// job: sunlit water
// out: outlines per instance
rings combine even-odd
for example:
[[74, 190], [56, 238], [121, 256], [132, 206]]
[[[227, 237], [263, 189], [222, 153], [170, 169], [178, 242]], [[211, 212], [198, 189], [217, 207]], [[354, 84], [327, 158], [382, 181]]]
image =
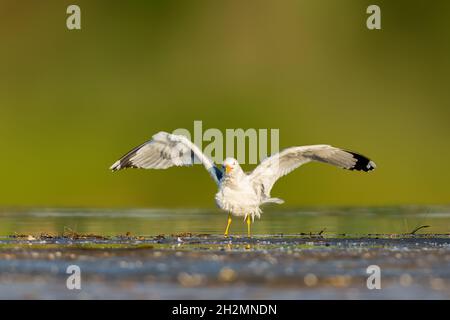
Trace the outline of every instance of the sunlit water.
[[[232, 221], [232, 238], [223, 238], [227, 214], [214, 210], [182, 209], [175, 210], [157, 209], [100, 210], [60, 209], [3, 210], [0, 214], [0, 299], [52, 299], [56, 298], [79, 299], [129, 299], [390, 299], [450, 299], [450, 207], [403, 207], [399, 208], [312, 208], [276, 211], [269, 208], [253, 226], [254, 238], [246, 238], [246, 227], [243, 220], [236, 218]], [[65, 287], [67, 276], [66, 267], [77, 264], [82, 270], [82, 290], [69, 290]], [[370, 264], [380, 266], [382, 274], [382, 290], [367, 289], [367, 268]], [[429, 226], [414, 232], [419, 226]], [[78, 239], [75, 234], [85, 235]]]
[[[81, 233], [91, 233], [105, 235], [117, 235], [129, 232], [136, 235], [174, 234], [183, 232], [217, 234], [223, 233], [226, 224], [227, 214], [216, 210], [198, 209], [131, 209], [115, 210], [53, 209], [8, 210], [4, 208], [0, 213], [0, 236], [20, 234], [61, 233], [67, 229]], [[315, 233], [324, 230], [323, 234], [374, 234], [407, 233], [422, 225], [431, 226], [421, 231], [426, 233], [442, 234], [450, 232], [450, 207], [391, 207], [389, 208], [314, 208], [275, 210], [271, 208], [265, 210], [261, 219], [256, 219], [253, 225], [254, 235]], [[246, 233], [246, 226], [242, 218], [234, 217], [231, 229], [232, 233], [241, 234]]]

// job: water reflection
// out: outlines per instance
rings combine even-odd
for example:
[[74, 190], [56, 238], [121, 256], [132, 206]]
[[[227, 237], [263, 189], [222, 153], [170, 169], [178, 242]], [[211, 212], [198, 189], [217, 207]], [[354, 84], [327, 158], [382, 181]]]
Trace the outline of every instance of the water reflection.
[[[16, 211], [3, 209], [0, 213], [0, 236], [19, 234], [61, 233], [69, 229], [79, 233], [86, 233], [106, 235], [154, 235], [163, 234], [167, 235], [185, 233], [222, 234], [226, 223], [226, 213], [216, 210], [194, 209], [134, 209], [112, 210], [60, 209], [36, 209]], [[449, 233], [450, 227], [450, 207], [357, 207], [351, 208], [310, 208], [282, 210], [266, 209], [261, 220], [254, 221], [254, 235], [321, 234], [387, 234], [408, 233], [423, 225], [431, 226], [418, 232], [423, 233]], [[246, 232], [246, 224], [238, 220], [231, 227], [231, 236], [244, 236]]]

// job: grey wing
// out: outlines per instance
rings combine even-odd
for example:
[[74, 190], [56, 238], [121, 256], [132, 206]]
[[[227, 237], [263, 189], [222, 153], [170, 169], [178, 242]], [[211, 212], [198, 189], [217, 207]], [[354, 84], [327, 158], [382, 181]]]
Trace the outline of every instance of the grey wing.
[[221, 170], [216, 167], [211, 159], [205, 156], [197, 146], [184, 136], [170, 134], [166, 132], [159, 132], [153, 136], [151, 140], [146, 142], [130, 151], [112, 165], [110, 169], [114, 171], [120, 170], [126, 168], [164, 169], [174, 166], [190, 166], [194, 164], [196, 160], [204, 166], [217, 184], [218, 184], [222, 176]]
[[291, 147], [263, 160], [260, 164], [250, 175], [255, 188], [259, 188], [266, 197], [270, 197], [270, 192], [274, 184], [278, 179], [294, 170], [303, 164], [313, 161], [328, 163], [347, 170], [368, 171], [374, 170], [376, 167], [375, 163], [366, 157], [357, 153], [347, 151], [327, 145], [313, 145], [311, 146]]

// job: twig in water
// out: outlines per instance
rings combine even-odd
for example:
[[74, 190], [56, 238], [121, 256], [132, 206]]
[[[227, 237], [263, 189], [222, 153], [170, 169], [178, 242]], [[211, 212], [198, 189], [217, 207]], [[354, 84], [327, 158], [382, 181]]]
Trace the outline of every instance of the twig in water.
[[413, 235], [419, 230], [421, 229], [431, 227], [428, 225], [422, 225], [424, 226], [420, 226], [414, 229], [410, 234]]

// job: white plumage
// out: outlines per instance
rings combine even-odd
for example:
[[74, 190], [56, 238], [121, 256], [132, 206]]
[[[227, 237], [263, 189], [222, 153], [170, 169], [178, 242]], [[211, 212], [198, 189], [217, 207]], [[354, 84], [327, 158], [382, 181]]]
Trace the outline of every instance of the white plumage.
[[[135, 148], [113, 164], [110, 169], [114, 171], [126, 168], [165, 169], [174, 166], [189, 166], [201, 162], [218, 186], [218, 191], [215, 197], [218, 207], [235, 216], [242, 216], [247, 222], [250, 236], [250, 225], [256, 215], [259, 219], [261, 212], [260, 206], [266, 203], [284, 203], [281, 199], [271, 197], [270, 192], [275, 182], [281, 177], [289, 173], [303, 164], [312, 161], [328, 163], [347, 170], [370, 171], [376, 168], [375, 163], [364, 156], [327, 145], [318, 145], [295, 147], [288, 148], [264, 160], [249, 174], [244, 173], [236, 159], [228, 158], [224, 161], [222, 167], [217, 167], [212, 160], [205, 156], [199, 148], [184, 136], [170, 134], [166, 132], [159, 132], [153, 136], [151, 140]], [[228, 224], [225, 234], [227, 235], [231, 221], [231, 215], [229, 215]]]

